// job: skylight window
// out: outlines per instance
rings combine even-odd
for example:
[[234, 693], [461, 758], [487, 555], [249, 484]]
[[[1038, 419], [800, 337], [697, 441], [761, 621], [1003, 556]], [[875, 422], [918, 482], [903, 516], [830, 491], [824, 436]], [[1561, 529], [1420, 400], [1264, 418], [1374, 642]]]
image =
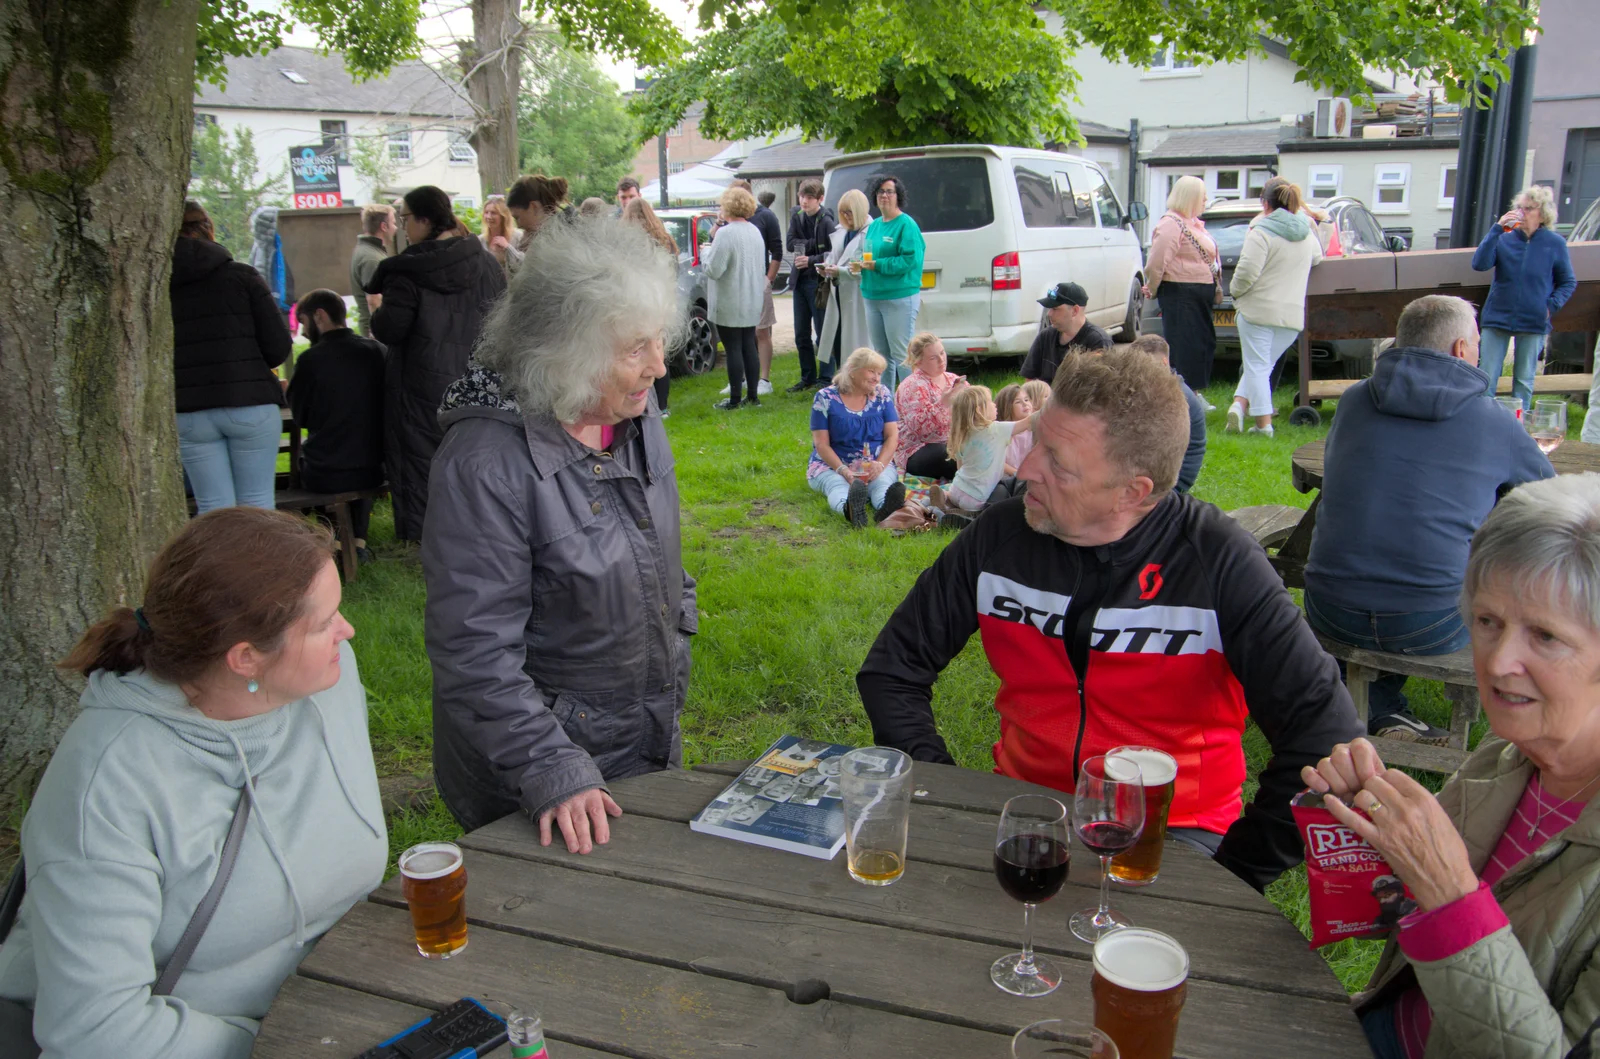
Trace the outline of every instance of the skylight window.
[[303, 75], [292, 69], [284, 68], [279, 71], [281, 75], [293, 83], [303, 85], [310, 83]]

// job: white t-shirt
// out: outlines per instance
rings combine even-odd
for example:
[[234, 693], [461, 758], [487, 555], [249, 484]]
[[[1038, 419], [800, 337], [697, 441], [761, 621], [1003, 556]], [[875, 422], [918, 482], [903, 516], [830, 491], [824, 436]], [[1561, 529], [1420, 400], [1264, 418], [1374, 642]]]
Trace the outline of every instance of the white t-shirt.
[[986, 500], [1003, 475], [1006, 451], [1017, 423], [1009, 421], [996, 421], [967, 439], [960, 454], [951, 454], [958, 464], [958, 471], [950, 486], [981, 502]]

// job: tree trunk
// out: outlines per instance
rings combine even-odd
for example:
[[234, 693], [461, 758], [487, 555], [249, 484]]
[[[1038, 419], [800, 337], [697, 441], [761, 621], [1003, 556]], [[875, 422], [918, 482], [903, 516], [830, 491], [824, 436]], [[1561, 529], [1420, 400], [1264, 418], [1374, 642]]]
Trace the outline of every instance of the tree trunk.
[[6, 467], [0, 490], [0, 812], [27, 793], [76, 709], [81, 680], [53, 669], [83, 631], [112, 604], [140, 599], [147, 562], [184, 516], [176, 438], [168, 277], [189, 164], [198, 0], [0, 0], [0, 214], [8, 222], [0, 246], [0, 441]]
[[522, 42], [528, 28], [520, 16], [518, 0], [472, 0], [474, 42], [461, 44], [461, 61], [469, 96], [477, 112], [477, 124], [469, 140], [476, 151], [483, 195], [503, 194], [517, 176], [520, 167], [517, 106], [521, 83]]

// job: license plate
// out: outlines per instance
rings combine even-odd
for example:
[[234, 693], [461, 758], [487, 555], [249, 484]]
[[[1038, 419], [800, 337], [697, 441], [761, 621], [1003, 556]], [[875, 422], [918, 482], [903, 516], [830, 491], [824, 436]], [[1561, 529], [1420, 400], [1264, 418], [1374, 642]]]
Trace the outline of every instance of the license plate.
[[1218, 310], [1214, 312], [1214, 326], [1236, 326], [1236, 315], [1235, 311], [1222, 311]]
[[937, 273], [933, 271], [923, 271], [921, 278], [921, 289], [932, 289], [936, 284]]

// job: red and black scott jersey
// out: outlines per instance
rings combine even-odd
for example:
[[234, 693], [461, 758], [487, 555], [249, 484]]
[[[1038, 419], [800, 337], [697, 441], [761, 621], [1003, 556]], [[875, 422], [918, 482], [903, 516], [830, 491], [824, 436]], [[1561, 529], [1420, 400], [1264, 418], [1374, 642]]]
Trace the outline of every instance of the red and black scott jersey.
[[[1226, 835], [1217, 858], [1258, 888], [1302, 858], [1287, 802], [1301, 788], [1298, 771], [1362, 731], [1333, 660], [1322, 651], [1264, 554], [1249, 535], [1213, 505], [1171, 494], [1122, 540], [1097, 548], [1079, 548], [1027, 528], [1020, 499], [996, 506], [960, 535], [921, 577], [880, 634], [857, 679], [877, 741], [931, 762], [952, 760], [934, 725], [930, 686], [976, 630], [999, 681], [1000, 737], [993, 750], [997, 772], [1071, 792], [1081, 760], [1125, 743], [1155, 747], [1174, 755], [1180, 766], [1168, 826], [1201, 828]], [[1252, 716], [1274, 749], [1252, 806], [1241, 806], [1245, 764], [1240, 737]]]

